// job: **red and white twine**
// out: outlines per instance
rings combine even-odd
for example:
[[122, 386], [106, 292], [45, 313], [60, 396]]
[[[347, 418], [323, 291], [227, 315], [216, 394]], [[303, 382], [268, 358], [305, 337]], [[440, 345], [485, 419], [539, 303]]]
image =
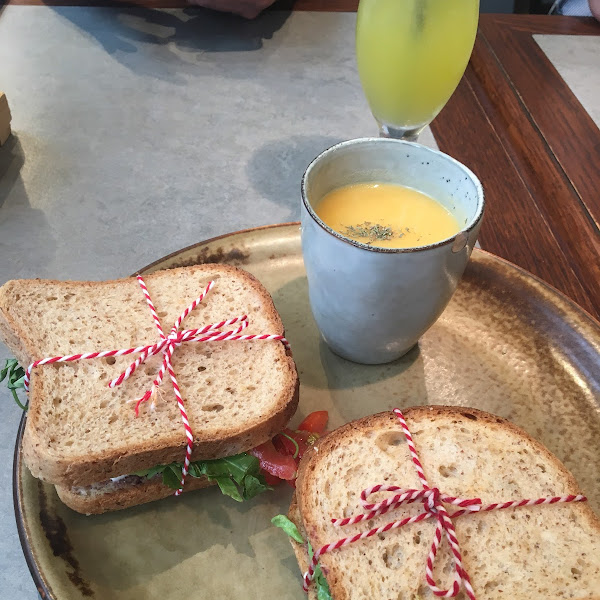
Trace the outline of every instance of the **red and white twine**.
[[[50, 357], [35, 361], [26, 369], [24, 380], [25, 390], [29, 391], [32, 370], [39, 366], [56, 363], [70, 362], [82, 360], [138, 354], [136, 360], [123, 372], [107, 384], [112, 388], [122, 384], [152, 355], [163, 354], [163, 362], [151, 388], [136, 401], [135, 413], [138, 417], [141, 404], [151, 399], [153, 404], [155, 395], [164, 378], [165, 372], [169, 374], [185, 431], [187, 442], [180, 489], [176, 490], [175, 495], [181, 494], [189, 468], [193, 446], [193, 434], [186, 412], [183, 399], [171, 361], [176, 348], [187, 342], [202, 342], [268, 340], [280, 340], [289, 350], [289, 345], [284, 336], [276, 334], [240, 334], [249, 324], [248, 316], [244, 315], [214, 323], [199, 328], [180, 331], [181, 324], [190, 313], [196, 309], [214, 286], [214, 281], [209, 282], [204, 290], [181, 314], [175, 322], [168, 336], [165, 336], [161, 323], [146, 285], [142, 277], [138, 275], [137, 279], [159, 333], [159, 341], [153, 344], [133, 348], [75, 354], [71, 355]], [[222, 329], [238, 323], [237, 328], [227, 331]]]
[[[469, 513], [536, 505], [587, 501], [586, 497], [581, 495], [570, 495], [494, 503], [484, 506], [479, 498], [463, 499], [446, 495], [437, 488], [433, 488], [428, 484], [409, 429], [402, 413], [398, 408], [393, 410], [400, 422], [422, 489], [405, 489], [392, 485], [376, 485], [361, 492], [360, 503], [368, 512], [341, 519], [332, 519], [333, 524], [340, 527], [356, 524], [384, 514], [405, 504], [422, 502], [426, 511], [417, 515], [388, 523], [380, 527], [342, 539], [330, 544], [325, 545], [315, 551], [308, 570], [303, 576], [303, 587], [306, 592], [314, 576], [315, 569], [321, 556], [329, 552], [385, 532], [428, 519], [436, 519], [437, 523], [432, 544], [427, 558], [425, 575], [428, 586], [436, 596], [448, 598], [457, 596], [462, 587], [471, 600], [476, 600], [469, 576], [463, 565], [461, 552], [453, 523], [454, 519]], [[454, 559], [454, 575], [450, 586], [445, 590], [437, 585], [433, 575], [434, 563], [444, 532]], [[368, 499], [371, 494], [387, 491], [399, 493], [390, 498], [377, 503], [369, 503]], [[460, 509], [449, 513], [443, 504], [454, 505]]]

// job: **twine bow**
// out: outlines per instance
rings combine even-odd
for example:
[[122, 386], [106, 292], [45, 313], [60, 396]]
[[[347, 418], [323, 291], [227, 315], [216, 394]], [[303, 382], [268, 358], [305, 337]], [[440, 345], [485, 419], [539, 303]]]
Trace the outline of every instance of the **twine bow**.
[[[405, 489], [392, 485], [376, 485], [361, 492], [360, 503], [367, 512], [343, 519], [332, 519], [332, 523], [338, 527], [356, 524], [382, 515], [403, 505], [418, 502], [423, 502], [425, 511], [417, 515], [388, 523], [382, 526], [323, 546], [314, 553], [308, 570], [303, 576], [303, 587], [306, 592], [314, 576], [315, 569], [320, 557], [326, 553], [385, 532], [428, 519], [437, 519], [433, 540], [426, 562], [426, 581], [435, 596], [448, 598], [457, 596], [462, 587], [470, 600], [476, 600], [469, 576], [463, 565], [460, 548], [453, 522], [454, 519], [469, 513], [537, 505], [587, 501], [586, 497], [581, 495], [571, 495], [495, 503], [483, 506], [480, 498], [466, 499], [450, 496], [429, 485], [415, 447], [414, 442], [403, 415], [399, 409], [393, 409], [395, 414], [400, 422], [422, 489]], [[448, 589], [441, 589], [436, 583], [433, 573], [435, 559], [444, 534], [449, 544], [453, 556], [454, 566], [454, 576]], [[392, 497], [377, 503], [369, 503], [368, 498], [373, 494], [386, 491], [398, 493]], [[460, 509], [449, 513], [443, 504], [456, 506]]]
[[[280, 340], [289, 350], [289, 344], [283, 335], [273, 334], [257, 334], [239, 335], [249, 324], [248, 316], [244, 315], [214, 323], [196, 329], [180, 330], [183, 321], [192, 311], [196, 309], [214, 286], [214, 281], [210, 281], [204, 290], [181, 314], [175, 322], [168, 336], [165, 335], [159, 318], [143, 278], [139, 275], [137, 279], [141, 288], [159, 334], [159, 341], [153, 344], [132, 348], [50, 357], [35, 361], [26, 369], [24, 380], [25, 389], [28, 393], [32, 369], [48, 364], [81, 360], [139, 354], [138, 358], [117, 377], [109, 382], [108, 386], [113, 388], [123, 383], [151, 356], [163, 353], [163, 362], [151, 387], [136, 402], [134, 415], [138, 416], [141, 404], [151, 399], [153, 408], [155, 395], [164, 378], [165, 373], [169, 373], [187, 439], [186, 453], [182, 470], [181, 486], [174, 494], [181, 495], [189, 468], [193, 446], [193, 433], [188, 420], [182, 396], [172, 364], [172, 357], [176, 348], [187, 342], [243, 341], [258, 340]], [[234, 330], [223, 331], [223, 328], [236, 324], [238, 325]]]

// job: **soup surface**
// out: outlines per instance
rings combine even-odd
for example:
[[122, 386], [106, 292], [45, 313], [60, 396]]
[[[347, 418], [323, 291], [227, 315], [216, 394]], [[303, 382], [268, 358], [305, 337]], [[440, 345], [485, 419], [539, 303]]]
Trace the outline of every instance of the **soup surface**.
[[437, 201], [425, 194], [411, 188], [387, 183], [361, 183], [338, 188], [325, 195], [315, 208], [317, 214], [325, 224], [345, 236], [360, 242], [374, 246], [390, 248], [410, 248], [432, 244], [451, 237], [459, 232], [460, 226], [455, 216]]

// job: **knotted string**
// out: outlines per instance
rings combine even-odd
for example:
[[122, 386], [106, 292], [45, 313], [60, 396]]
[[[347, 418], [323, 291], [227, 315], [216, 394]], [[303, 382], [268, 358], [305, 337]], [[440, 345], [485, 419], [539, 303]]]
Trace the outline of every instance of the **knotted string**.
[[[433, 540], [426, 562], [426, 582], [436, 596], [449, 598], [457, 596], [462, 587], [470, 600], [476, 600], [469, 576], [463, 565], [461, 551], [452, 519], [474, 512], [487, 511], [536, 505], [587, 501], [586, 497], [581, 495], [571, 495], [495, 503], [483, 506], [480, 498], [464, 499], [450, 496], [429, 485], [415, 447], [414, 442], [403, 415], [399, 409], [393, 409], [395, 414], [400, 422], [422, 489], [405, 489], [392, 485], [376, 485], [361, 492], [360, 503], [368, 512], [341, 519], [331, 519], [334, 525], [340, 527], [352, 525], [378, 517], [405, 504], [423, 502], [425, 512], [390, 523], [323, 546], [314, 553], [308, 570], [303, 577], [303, 587], [306, 592], [314, 576], [315, 569], [320, 557], [326, 553], [385, 532], [428, 519], [437, 519]], [[454, 575], [449, 587], [445, 589], [440, 588], [435, 581], [433, 574], [435, 559], [444, 534], [449, 544], [453, 556], [454, 568]], [[368, 499], [372, 494], [386, 491], [400, 492], [394, 496], [377, 503], [369, 503]], [[455, 512], [449, 513], [443, 504], [448, 504], [459, 507]]]

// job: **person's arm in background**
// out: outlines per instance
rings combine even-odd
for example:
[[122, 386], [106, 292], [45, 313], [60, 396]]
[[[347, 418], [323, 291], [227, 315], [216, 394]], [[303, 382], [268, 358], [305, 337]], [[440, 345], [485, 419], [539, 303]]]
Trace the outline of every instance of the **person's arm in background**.
[[600, 21], [600, 0], [589, 0], [589, 3], [590, 9], [594, 17], [599, 21]]
[[246, 18], [250, 19], [254, 18], [266, 8], [272, 4], [276, 0], [189, 0], [190, 3], [196, 5], [215, 10], [225, 12], [229, 12], [240, 15]]

